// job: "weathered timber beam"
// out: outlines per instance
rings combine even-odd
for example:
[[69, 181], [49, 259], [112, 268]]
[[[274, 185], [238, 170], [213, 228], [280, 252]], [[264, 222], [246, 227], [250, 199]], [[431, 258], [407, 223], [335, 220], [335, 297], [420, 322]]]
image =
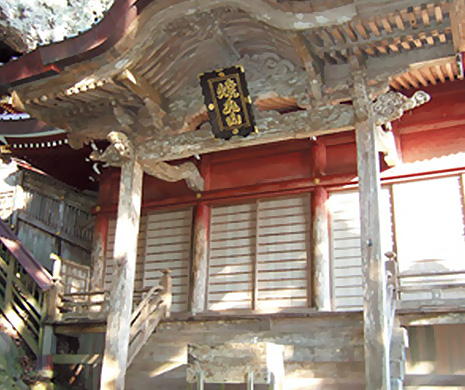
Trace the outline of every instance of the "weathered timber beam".
[[137, 245], [141, 209], [142, 183], [143, 172], [141, 166], [135, 159], [130, 151], [126, 151], [127, 158], [123, 162], [121, 171], [118, 210], [115, 236], [114, 257], [116, 265], [113, 275], [113, 279], [105, 339], [105, 347], [102, 364], [101, 389], [110, 390], [123, 390], [127, 366], [132, 306], [133, 300]]
[[92, 365], [99, 362], [101, 359], [101, 354], [58, 354], [52, 356], [54, 364], [67, 364], [65, 365], [74, 364], [79, 364]]
[[313, 49], [302, 35], [298, 34], [291, 34], [290, 40], [296, 51], [298, 56], [301, 58], [308, 76], [309, 87], [314, 99], [321, 101], [324, 78], [324, 66], [322, 60], [317, 57], [313, 52]]
[[257, 120], [259, 134], [252, 134], [245, 138], [239, 137], [228, 140], [215, 139], [209, 130], [202, 130], [156, 139], [151, 142], [149, 138], [144, 144], [139, 146], [137, 152], [139, 159], [147, 163], [157, 161], [166, 161], [193, 156], [197, 154], [201, 154], [250, 146], [270, 143], [294, 139], [299, 139], [349, 130], [354, 128], [354, 112], [352, 106], [342, 106], [319, 107], [311, 111], [299, 111], [283, 115], [277, 114]]
[[[445, 308], [431, 308], [429, 312], [423, 309], [411, 310], [400, 309], [399, 315], [400, 321], [402, 326], [427, 326], [436, 325], [459, 324], [465, 324], [465, 311], [451, 312], [449, 307]], [[442, 312], [438, 312], [439, 309], [444, 311]]]
[[455, 374], [448, 375], [434, 374], [407, 374], [405, 377], [405, 386], [411, 386], [415, 387], [420, 386], [425, 386], [429, 387], [438, 386], [441, 388], [452, 386], [462, 386], [465, 382], [465, 375]]
[[355, 56], [350, 58], [354, 97], [353, 102], [356, 121], [355, 128], [357, 151], [357, 168], [359, 180], [360, 214], [362, 269], [364, 284], [363, 306], [364, 328], [365, 369], [366, 390], [390, 390], [390, 342], [389, 335], [386, 272], [381, 251], [380, 200], [381, 186], [379, 173], [380, 169], [376, 139], [376, 121], [371, 108], [371, 100], [368, 95], [367, 88], [367, 76], [364, 62]]
[[455, 52], [465, 52], [465, 0], [454, 0], [450, 11], [450, 15], [453, 41]]

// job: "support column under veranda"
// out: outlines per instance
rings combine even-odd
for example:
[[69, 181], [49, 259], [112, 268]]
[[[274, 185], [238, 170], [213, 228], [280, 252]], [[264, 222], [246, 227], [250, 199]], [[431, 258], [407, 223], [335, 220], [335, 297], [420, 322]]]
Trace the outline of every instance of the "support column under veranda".
[[357, 57], [353, 56], [350, 60], [350, 64], [353, 78], [353, 102], [356, 119], [355, 128], [357, 151], [357, 166], [359, 182], [360, 213], [361, 223], [361, 249], [364, 286], [363, 305], [364, 329], [365, 371], [366, 390], [387, 390], [391, 389], [390, 378], [390, 341], [388, 325], [388, 314], [386, 272], [381, 250], [380, 207], [380, 195], [381, 191], [380, 176], [379, 154], [376, 142], [376, 124], [371, 107], [372, 103], [367, 92], [368, 88], [365, 64]]
[[113, 277], [110, 296], [109, 309], [105, 339], [105, 345], [101, 376], [101, 390], [123, 390], [127, 364], [133, 296], [140, 215], [141, 211], [141, 199], [143, 171], [139, 163], [133, 158], [124, 162], [121, 169], [121, 173], [115, 241], [114, 254], [116, 267]]

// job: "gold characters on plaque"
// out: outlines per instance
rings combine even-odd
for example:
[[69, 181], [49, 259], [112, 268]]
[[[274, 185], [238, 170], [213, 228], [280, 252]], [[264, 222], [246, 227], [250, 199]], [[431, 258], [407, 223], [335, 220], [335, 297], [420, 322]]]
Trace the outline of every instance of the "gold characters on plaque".
[[240, 115], [241, 109], [237, 103], [234, 99], [239, 98], [239, 93], [236, 88], [237, 88], [237, 84], [233, 79], [229, 78], [223, 83], [219, 83], [217, 89], [217, 96], [218, 100], [226, 99], [226, 100], [223, 106], [222, 112], [226, 117], [225, 119], [228, 126], [229, 127], [240, 125], [242, 124], [242, 116]]

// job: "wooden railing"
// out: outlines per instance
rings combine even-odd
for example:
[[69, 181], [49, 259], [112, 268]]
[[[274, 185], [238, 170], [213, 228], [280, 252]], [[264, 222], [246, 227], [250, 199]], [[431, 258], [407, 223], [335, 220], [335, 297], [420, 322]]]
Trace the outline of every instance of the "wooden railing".
[[42, 326], [47, 317], [48, 311], [49, 298], [53, 285], [53, 278], [45, 268], [40, 265], [10, 230], [4, 222], [0, 220], [0, 308], [6, 318], [21, 336], [34, 354], [38, 356]]
[[[463, 293], [465, 290], [465, 270], [458, 270], [456, 271], [442, 271], [434, 272], [430, 271], [405, 273], [400, 275], [400, 282], [399, 291], [402, 303], [401, 307], [405, 309], [419, 309], [427, 307], [434, 307], [440, 309], [445, 309], [449, 308], [454, 309], [465, 308], [465, 296]], [[405, 294], [421, 294], [421, 298], [405, 298]], [[454, 293], [455, 297], [445, 296], [446, 293]]]
[[60, 280], [63, 286], [63, 293], [66, 294], [81, 292], [86, 292], [90, 290], [90, 282], [91, 270], [89, 266], [84, 265], [68, 260], [64, 259], [53, 253], [49, 256], [53, 263], [53, 277]]
[[[160, 285], [144, 291], [134, 291], [134, 302], [138, 302], [131, 316], [130, 337], [128, 355], [128, 365], [130, 365], [137, 354], [158, 325], [160, 321], [170, 316], [171, 311], [172, 293], [172, 281], [169, 269], [165, 270], [160, 280]], [[52, 289], [51, 300], [54, 310], [50, 315], [55, 322], [65, 322], [89, 320], [99, 320], [103, 321], [107, 318], [109, 306], [110, 292], [106, 291], [96, 291], [92, 292], [86, 291], [67, 293], [63, 293], [63, 288], [58, 281]]]
[[[409, 308], [413, 309], [428, 306], [446, 306], [454, 301], [458, 302], [463, 301], [462, 306], [465, 306], [465, 296], [461, 294], [465, 289], [465, 270], [447, 271], [414, 271], [400, 273], [399, 268], [399, 264], [395, 253], [388, 251], [387, 255], [386, 267], [389, 297], [395, 311], [395, 305], [405, 308]], [[456, 298], [444, 297], [445, 292], [457, 292]], [[406, 297], [407, 294], [422, 294], [421, 298], [416, 299]]]
[[[50, 305], [51, 309], [50, 316], [54, 322], [77, 322], [85, 320], [98, 320], [105, 321], [108, 315], [110, 295], [110, 291], [80, 291], [66, 292], [59, 276], [58, 265], [54, 268], [54, 283], [51, 289], [50, 300]], [[130, 352], [132, 344], [134, 356], [145, 342], [147, 338], [154, 330], [159, 321], [164, 318], [169, 317], [171, 309], [171, 297], [172, 283], [169, 269], [165, 270], [160, 280], [160, 285], [147, 290], [147, 289], [134, 291], [134, 300], [135, 309], [131, 317], [131, 337]]]
[[131, 364], [135, 357], [153, 332], [160, 321], [170, 316], [171, 311], [172, 289], [172, 281], [169, 270], [164, 270], [160, 282], [160, 286], [154, 287], [145, 295], [135, 310], [132, 314], [131, 319], [130, 338], [128, 356], [128, 366]]

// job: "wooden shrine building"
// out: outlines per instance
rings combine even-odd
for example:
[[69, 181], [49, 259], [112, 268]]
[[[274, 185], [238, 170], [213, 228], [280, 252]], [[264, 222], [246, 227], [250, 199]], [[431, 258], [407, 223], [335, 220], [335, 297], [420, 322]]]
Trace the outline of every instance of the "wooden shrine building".
[[[117, 0], [102, 21], [83, 34], [38, 49], [0, 67], [3, 102], [37, 121], [6, 137], [11, 155], [26, 158], [32, 153], [28, 146], [47, 142], [48, 133], [33, 133], [38, 125], [66, 131], [68, 145], [93, 161], [79, 170], [67, 145], [73, 179], [60, 164], [46, 164], [53, 151], [40, 155], [48, 173], [81, 183], [95, 164], [99, 184], [89, 289], [63, 292], [58, 270], [39, 286], [50, 300], [42, 324], [39, 354], [44, 367], [78, 363], [93, 379], [86, 382], [88, 389], [183, 389], [196, 383], [197, 389], [231, 388], [318, 389], [396, 389], [425, 386], [465, 386], [465, 295], [465, 89], [463, 53], [465, 49], [465, 0], [324, 0], [307, 1], [285, 0]], [[86, 340], [75, 354], [57, 350], [58, 340], [65, 335]]]

